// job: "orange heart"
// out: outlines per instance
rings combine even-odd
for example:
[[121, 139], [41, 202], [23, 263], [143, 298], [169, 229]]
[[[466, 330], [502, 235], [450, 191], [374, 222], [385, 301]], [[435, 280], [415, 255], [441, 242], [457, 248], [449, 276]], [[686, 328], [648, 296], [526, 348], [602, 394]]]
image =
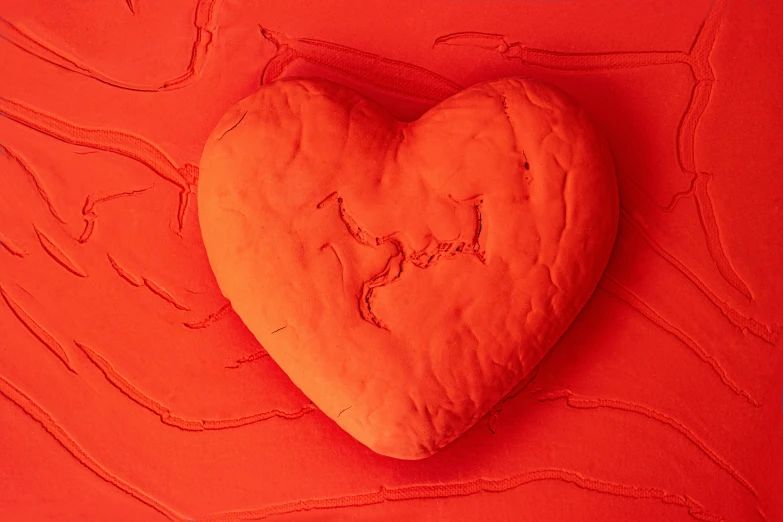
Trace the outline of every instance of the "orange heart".
[[381, 107], [346, 88], [325, 81], [283, 80], [265, 86], [230, 109], [208, 139], [202, 158], [198, 193], [199, 217], [208, 257], [220, 287], [244, 322], [291, 379], [322, 410], [351, 435], [378, 453], [408, 459], [427, 457], [466, 431], [533, 369], [571, 323], [594, 290], [607, 263], [616, 233], [619, 208], [616, 179], [608, 148], [577, 103], [551, 87], [530, 80], [506, 79], [476, 85], [439, 104], [413, 123], [398, 122]]

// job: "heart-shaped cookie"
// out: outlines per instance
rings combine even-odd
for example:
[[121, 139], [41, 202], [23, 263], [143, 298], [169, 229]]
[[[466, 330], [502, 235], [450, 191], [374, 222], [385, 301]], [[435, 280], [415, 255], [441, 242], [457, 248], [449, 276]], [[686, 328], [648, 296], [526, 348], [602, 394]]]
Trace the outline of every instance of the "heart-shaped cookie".
[[593, 292], [606, 265], [615, 238], [618, 216], [617, 184], [609, 149], [577, 103], [553, 88], [534, 81], [513, 78], [475, 85], [437, 105], [412, 124], [397, 121], [379, 106], [351, 90], [325, 81], [285, 80], [266, 85], [228, 110], [209, 138], [202, 157], [198, 192], [199, 218], [208, 257], [220, 287], [240, 317], [290, 378], [316, 405], [355, 438], [380, 454], [409, 459], [427, 457], [466, 431], [531, 370], [560, 337]]

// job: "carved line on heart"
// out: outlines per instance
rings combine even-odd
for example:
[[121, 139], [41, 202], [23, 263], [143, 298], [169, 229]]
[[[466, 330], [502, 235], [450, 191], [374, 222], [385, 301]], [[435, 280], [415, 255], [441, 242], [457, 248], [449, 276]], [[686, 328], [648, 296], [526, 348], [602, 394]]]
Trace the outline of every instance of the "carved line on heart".
[[[372, 310], [372, 300], [375, 289], [392, 284], [400, 279], [406, 262], [411, 262], [414, 266], [425, 269], [436, 264], [442, 259], [452, 259], [458, 254], [475, 255], [483, 264], [487, 263], [486, 249], [481, 245], [482, 233], [485, 229], [484, 218], [481, 211], [484, 201], [483, 195], [460, 201], [448, 196], [457, 205], [468, 203], [474, 207], [476, 214], [476, 225], [472, 243], [460, 242], [461, 233], [454, 240], [442, 241], [433, 235], [430, 236], [427, 246], [420, 250], [408, 253], [412, 250], [401, 233], [395, 232], [383, 237], [375, 237], [359, 225], [346, 209], [343, 198], [335, 191], [315, 206], [320, 209], [336, 200], [340, 218], [353, 238], [361, 244], [375, 248], [387, 243], [393, 244], [397, 251], [388, 261], [383, 271], [363, 283], [361, 296], [359, 298], [359, 311], [363, 319], [382, 329], [390, 330], [388, 326], [379, 319]], [[396, 271], [392, 272], [394, 266]]]

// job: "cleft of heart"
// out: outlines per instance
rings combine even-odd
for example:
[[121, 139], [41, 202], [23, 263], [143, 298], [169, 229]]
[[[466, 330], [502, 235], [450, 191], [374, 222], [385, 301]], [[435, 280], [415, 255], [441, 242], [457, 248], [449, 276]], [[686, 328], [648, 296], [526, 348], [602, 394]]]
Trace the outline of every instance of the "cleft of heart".
[[[397, 121], [382, 107], [350, 89], [323, 80], [289, 79], [269, 83], [228, 110], [213, 130], [202, 155], [198, 191], [199, 222], [210, 263], [220, 288], [242, 320], [289, 377], [321, 410], [357, 440], [380, 454], [409, 460], [429, 456], [467, 431], [535, 367], [569, 326], [597, 286], [614, 244], [619, 211], [617, 183], [609, 146], [576, 101], [552, 86], [530, 80], [509, 78], [475, 85], [438, 104], [412, 123]], [[273, 337], [269, 333], [283, 324], [288, 327]]]

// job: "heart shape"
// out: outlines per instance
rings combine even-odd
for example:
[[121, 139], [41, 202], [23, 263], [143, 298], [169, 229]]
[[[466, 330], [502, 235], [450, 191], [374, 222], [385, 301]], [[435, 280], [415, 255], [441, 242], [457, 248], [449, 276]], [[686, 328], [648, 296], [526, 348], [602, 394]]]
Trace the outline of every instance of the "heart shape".
[[198, 192], [199, 219], [209, 260], [219, 285], [239, 316], [293, 382], [323, 411], [351, 435], [378, 453], [410, 460], [429, 456], [470, 428], [531, 371], [571, 323], [594, 290], [609, 258], [616, 232], [619, 208], [616, 177], [607, 145], [575, 101], [551, 87], [533, 81], [513, 78], [478, 84], [442, 102], [413, 123], [398, 122], [382, 108], [353, 91], [330, 82], [299, 79], [269, 83], [228, 110], [209, 137], [202, 156]]

